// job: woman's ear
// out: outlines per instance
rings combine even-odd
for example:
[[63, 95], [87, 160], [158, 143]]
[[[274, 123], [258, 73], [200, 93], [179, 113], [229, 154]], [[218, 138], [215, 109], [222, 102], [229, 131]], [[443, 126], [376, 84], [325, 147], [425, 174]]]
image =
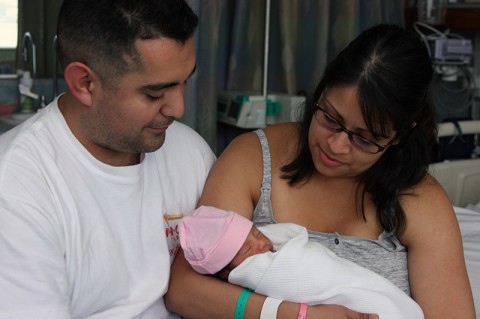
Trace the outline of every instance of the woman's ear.
[[82, 104], [90, 106], [93, 100], [92, 95], [95, 83], [98, 83], [98, 78], [94, 72], [88, 66], [83, 63], [79, 62], [73, 62], [68, 65], [65, 69], [64, 74], [65, 79], [68, 85], [70, 91]]
[[389, 144], [394, 145], [396, 145], [400, 143], [401, 139], [400, 137], [395, 137], [391, 143]]
[[[394, 145], [396, 145], [400, 143], [401, 139], [400, 137], [395, 137], [391, 144]], [[413, 122], [410, 126], [410, 130], [412, 130], [417, 126], [417, 122]]]

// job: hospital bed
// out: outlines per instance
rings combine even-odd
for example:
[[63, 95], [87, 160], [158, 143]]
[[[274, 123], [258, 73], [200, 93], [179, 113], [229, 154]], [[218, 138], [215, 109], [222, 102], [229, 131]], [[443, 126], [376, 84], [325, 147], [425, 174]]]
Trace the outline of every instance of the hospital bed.
[[[475, 159], [451, 160], [446, 160], [442, 162], [432, 164], [430, 168], [432, 175], [442, 184], [454, 206], [464, 207], [469, 204], [476, 204], [480, 202], [480, 158]], [[464, 135], [475, 134], [480, 134], [480, 120], [476, 121], [462, 121], [458, 122]], [[446, 137], [459, 138], [457, 128], [451, 123], [441, 123], [439, 126], [439, 137]]]
[[[454, 207], [460, 227], [462, 233], [465, 259], [474, 297], [477, 319], [480, 319], [480, 158], [466, 159], [447, 160], [437, 163], [430, 164], [430, 172], [442, 185], [446, 191]], [[468, 121], [458, 122], [464, 135], [473, 134], [480, 134], [480, 121]], [[458, 137], [458, 129], [451, 123], [441, 123], [439, 127], [439, 137]]]

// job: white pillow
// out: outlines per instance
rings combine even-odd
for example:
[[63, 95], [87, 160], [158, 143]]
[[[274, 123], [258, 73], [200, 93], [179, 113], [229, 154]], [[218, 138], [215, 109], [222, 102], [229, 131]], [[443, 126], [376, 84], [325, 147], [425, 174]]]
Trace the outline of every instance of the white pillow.
[[467, 205], [467, 207], [465, 208], [472, 210], [473, 210], [480, 213], [480, 201], [479, 203], [475, 205], [471, 204]]

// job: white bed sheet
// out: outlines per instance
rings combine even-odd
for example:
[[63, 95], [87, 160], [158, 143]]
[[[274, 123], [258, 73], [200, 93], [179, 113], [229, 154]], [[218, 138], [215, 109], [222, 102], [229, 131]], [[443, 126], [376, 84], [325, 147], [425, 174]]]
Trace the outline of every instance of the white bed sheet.
[[468, 205], [467, 208], [458, 207], [454, 207], [460, 227], [462, 235], [464, 252], [468, 274], [471, 285], [474, 298], [477, 319], [480, 319], [480, 205]]

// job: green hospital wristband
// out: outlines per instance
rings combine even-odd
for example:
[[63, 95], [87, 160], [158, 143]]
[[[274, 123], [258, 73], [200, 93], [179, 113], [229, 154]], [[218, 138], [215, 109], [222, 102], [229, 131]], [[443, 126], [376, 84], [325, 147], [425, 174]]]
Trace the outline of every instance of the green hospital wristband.
[[234, 318], [237, 319], [243, 319], [244, 317], [244, 312], [247, 301], [252, 292], [249, 288], [244, 288], [240, 294], [236, 305], [235, 314]]

